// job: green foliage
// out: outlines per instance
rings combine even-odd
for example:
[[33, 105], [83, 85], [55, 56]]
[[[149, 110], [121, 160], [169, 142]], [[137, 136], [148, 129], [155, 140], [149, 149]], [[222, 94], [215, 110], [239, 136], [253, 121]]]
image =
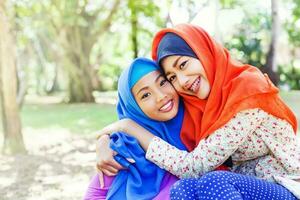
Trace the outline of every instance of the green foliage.
[[225, 45], [230, 50], [234, 57], [240, 60], [245, 63], [248, 63], [254, 66], [261, 67], [265, 64], [266, 60], [266, 53], [264, 50], [266, 45], [262, 42], [268, 42], [268, 35], [271, 27], [270, 26], [271, 22], [270, 21], [270, 17], [264, 13], [256, 13], [258, 14], [253, 16], [249, 15], [245, 16], [250, 16], [243, 19], [242, 23], [237, 27], [236, 32], [229, 41], [226, 42]]
[[299, 57], [297, 61], [297, 59], [296, 52], [299, 51], [300, 43], [300, 8], [299, 10], [300, 4], [300, 0], [292, 0], [291, 8], [290, 9], [292, 10], [291, 17], [285, 22], [284, 26], [288, 34], [288, 39], [290, 47], [291, 56], [292, 58], [288, 66], [280, 66], [279, 71], [280, 69], [280, 80], [284, 82], [285, 81], [289, 84], [292, 89], [300, 89], [300, 70]]
[[[164, 26], [165, 20], [161, 15], [161, 9], [155, 2], [150, 0], [142, 1], [126, 0], [128, 1], [122, 1], [122, 7], [126, 7], [129, 9], [120, 9], [117, 13], [112, 27], [99, 42], [103, 45], [96, 46], [95, 50], [102, 52], [101, 59], [102, 57], [102, 63], [98, 65], [100, 66], [99, 73], [102, 86], [101, 90], [109, 90], [117, 88], [117, 80], [122, 70], [129, 65], [134, 56], [134, 45], [132, 41], [133, 33], [137, 39], [138, 56], [144, 56], [149, 57], [150, 53], [152, 37], [158, 29]], [[135, 33], [132, 29], [132, 19], [137, 25], [137, 29]]]
[[300, 47], [300, 8], [300, 0], [293, 0], [292, 9], [292, 15], [290, 20], [285, 23], [285, 27], [287, 31], [289, 38], [290, 43], [295, 47]]
[[241, 5], [241, 4], [240, 0], [220, 0], [220, 1], [222, 8], [228, 9], [226, 8], [231, 8]]
[[279, 70], [278, 72], [280, 75], [280, 82], [282, 85], [287, 84], [289, 85], [290, 89], [297, 90], [299, 90], [300, 88], [300, 65], [297, 69], [292, 63], [291, 65], [279, 66]]
[[101, 74], [102, 80], [101, 78], [102, 91], [115, 90], [117, 89], [117, 86], [118, 78], [120, 75], [122, 71], [122, 68], [118, 65], [108, 64], [110, 65], [103, 65], [100, 69], [99, 73]]
[[[14, 20], [17, 32], [17, 48], [19, 59], [19, 71], [23, 73], [27, 83], [29, 91], [43, 95], [51, 91], [66, 91], [68, 78], [64, 69], [71, 65], [66, 59], [70, 54], [64, 52], [68, 44], [73, 54], [84, 53], [78, 60], [82, 61], [84, 56], [98, 76], [102, 85], [102, 90], [116, 89], [118, 76], [124, 67], [128, 66], [134, 55], [135, 46], [132, 34], [136, 34], [138, 51], [138, 56], [144, 56], [149, 57], [153, 35], [161, 28], [166, 26], [169, 19], [167, 11], [174, 4], [187, 10], [191, 19], [203, 8], [211, 3], [207, 0], [169, 0], [165, 1], [155, 0], [121, 0], [119, 8], [113, 16], [108, 28], [103, 33], [99, 33], [105, 25], [105, 19], [109, 14], [114, 1], [57, 0], [14, 0], [9, 2], [14, 9], [15, 16]], [[235, 29], [235, 34], [224, 43], [236, 58], [261, 68], [265, 63], [266, 52], [270, 41], [270, 10], [257, 9], [253, 12], [248, 9], [251, 3], [238, 0], [221, 0], [217, 2], [224, 9], [240, 9], [244, 14], [244, 19]], [[300, 11], [300, 0], [289, 0], [285, 2], [288, 6], [290, 17], [286, 22], [284, 28], [288, 35], [291, 48], [296, 52], [300, 45], [300, 29], [299, 25]], [[79, 45], [74, 45], [76, 40], [76, 30], [82, 35], [85, 41]], [[133, 19], [137, 21], [137, 29], [135, 33], [132, 29], [131, 24]], [[76, 74], [75, 69], [69, 68], [70, 72]], [[288, 65], [293, 66], [292, 62]]]

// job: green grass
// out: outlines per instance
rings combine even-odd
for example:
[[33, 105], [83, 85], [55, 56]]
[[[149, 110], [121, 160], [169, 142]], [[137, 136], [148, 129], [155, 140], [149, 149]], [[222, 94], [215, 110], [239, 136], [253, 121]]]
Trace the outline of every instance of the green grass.
[[111, 105], [103, 104], [55, 104], [45, 105], [42, 104], [38, 105], [24, 105], [21, 112], [22, 122], [23, 128], [32, 128], [36, 129], [45, 128], [64, 128], [68, 129], [73, 133], [84, 134], [93, 132], [100, 129], [106, 125], [118, 119], [117, 118], [115, 106]]

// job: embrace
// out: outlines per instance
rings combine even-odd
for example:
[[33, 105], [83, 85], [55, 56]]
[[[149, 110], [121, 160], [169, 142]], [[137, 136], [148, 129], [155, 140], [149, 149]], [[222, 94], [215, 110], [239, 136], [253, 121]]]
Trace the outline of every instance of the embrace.
[[145, 58], [137, 58], [121, 74], [118, 85], [118, 97], [117, 112], [120, 119], [99, 131], [97, 142], [97, 173], [91, 181], [84, 199], [131, 199], [136, 200], [161, 199], [220, 199], [249, 200], [260, 199], [287, 200], [300, 198], [300, 144], [296, 137], [297, 121], [294, 114], [281, 99], [276, 88], [267, 76], [260, 72], [256, 67], [238, 62], [231, 57], [228, 50], [218, 43], [202, 28], [188, 24], [181, 24], [172, 28], [163, 29], [154, 36], [152, 47], [152, 60]]

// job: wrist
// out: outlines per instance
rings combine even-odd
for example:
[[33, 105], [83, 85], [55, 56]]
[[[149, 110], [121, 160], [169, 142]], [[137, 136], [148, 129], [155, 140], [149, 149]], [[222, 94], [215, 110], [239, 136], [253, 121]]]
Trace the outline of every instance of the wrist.
[[97, 140], [104, 139], [109, 139], [110, 137], [110, 135], [108, 134], [103, 134], [101, 135], [97, 135], [96, 138]]

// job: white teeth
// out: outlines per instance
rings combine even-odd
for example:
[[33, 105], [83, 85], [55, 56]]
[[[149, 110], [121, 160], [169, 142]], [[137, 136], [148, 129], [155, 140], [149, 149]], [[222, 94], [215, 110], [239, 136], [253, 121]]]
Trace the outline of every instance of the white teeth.
[[195, 90], [200, 81], [200, 78], [198, 78], [192, 85], [189, 89], [190, 90], [194, 92], [195, 92]]
[[161, 106], [160, 110], [165, 110], [169, 108], [170, 105], [171, 107], [172, 101], [170, 101], [162, 107]]

